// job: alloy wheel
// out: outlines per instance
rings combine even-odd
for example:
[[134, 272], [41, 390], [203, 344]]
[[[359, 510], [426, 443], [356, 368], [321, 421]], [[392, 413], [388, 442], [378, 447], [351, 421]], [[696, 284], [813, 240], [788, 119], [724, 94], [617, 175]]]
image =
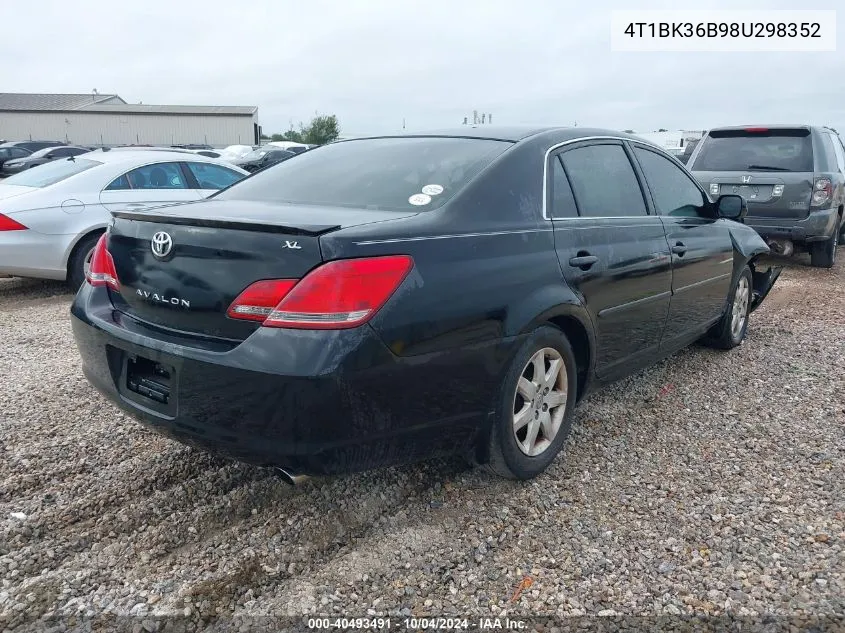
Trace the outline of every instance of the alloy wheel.
[[747, 276], [740, 276], [735, 293], [735, 296], [732, 308], [731, 329], [731, 333], [734, 339], [737, 339], [741, 334], [747, 318], [750, 293], [750, 288]]
[[84, 277], [87, 278], [90, 270], [91, 264], [93, 257], [94, 247], [87, 252], [83, 261], [83, 267]]
[[546, 347], [536, 352], [528, 361], [519, 379], [514, 397], [513, 414], [513, 431], [519, 449], [525, 454], [532, 457], [540, 455], [550, 447], [561, 427], [566, 411], [568, 391], [568, 376], [564, 361], [560, 353], [555, 349]]

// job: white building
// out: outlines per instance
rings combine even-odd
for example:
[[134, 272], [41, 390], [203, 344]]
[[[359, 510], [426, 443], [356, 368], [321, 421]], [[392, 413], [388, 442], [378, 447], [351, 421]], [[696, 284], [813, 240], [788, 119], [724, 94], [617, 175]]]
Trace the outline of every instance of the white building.
[[257, 121], [257, 106], [197, 106], [128, 104], [116, 94], [40, 94], [0, 93], [0, 138], [8, 141], [31, 140], [55, 140], [84, 145], [150, 145], [205, 144], [216, 146], [239, 144], [253, 145], [258, 143], [260, 131]]

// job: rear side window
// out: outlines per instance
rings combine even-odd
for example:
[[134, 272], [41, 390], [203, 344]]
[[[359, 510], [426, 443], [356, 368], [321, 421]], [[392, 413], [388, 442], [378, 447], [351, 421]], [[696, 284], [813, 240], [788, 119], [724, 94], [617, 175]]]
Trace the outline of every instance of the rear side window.
[[132, 189], [184, 189], [188, 188], [182, 171], [177, 163], [158, 163], [137, 168], [127, 173], [128, 183]]
[[568, 180], [561, 163], [559, 155], [551, 158], [552, 175], [551, 182], [552, 190], [551, 194], [552, 206], [551, 218], [572, 218], [578, 216], [575, 200]]
[[286, 203], [379, 209], [424, 211], [440, 207], [495, 158], [513, 144], [504, 141], [447, 137], [402, 137], [352, 140], [329, 144], [300, 154], [293, 160], [285, 160], [242, 180], [218, 195], [216, 199], [272, 201]]
[[4, 184], [42, 188], [57, 183], [101, 164], [100, 162], [87, 159], [77, 159], [73, 161], [67, 160], [53, 161], [25, 171], [7, 178], [1, 182]]
[[243, 178], [243, 175], [235, 171], [215, 164], [190, 162], [187, 165], [199, 184], [200, 189], [213, 189], [217, 190], [225, 188]]
[[831, 135], [825, 133], [821, 135], [826, 163], [826, 170], [835, 170], [837, 166], [837, 159], [834, 144]]
[[633, 168], [622, 146], [609, 144], [581, 147], [567, 151], [560, 156], [573, 189], [581, 216], [596, 217], [646, 216], [647, 213], [641, 190]]
[[732, 130], [712, 131], [703, 139], [701, 150], [691, 168], [695, 171], [768, 171], [813, 172], [813, 151], [809, 129], [753, 130]]
[[845, 172], [845, 150], [841, 141], [837, 136], [831, 134], [831, 140], [833, 144], [835, 155], [836, 153], [837, 165], [841, 172]]

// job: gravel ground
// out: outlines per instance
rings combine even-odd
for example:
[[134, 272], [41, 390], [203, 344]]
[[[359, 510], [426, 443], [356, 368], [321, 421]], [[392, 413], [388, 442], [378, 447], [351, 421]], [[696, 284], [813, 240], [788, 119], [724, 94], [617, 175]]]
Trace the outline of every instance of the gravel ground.
[[568, 449], [543, 476], [527, 484], [504, 481], [449, 460], [332, 479], [319, 479], [293, 489], [266, 470], [215, 459], [149, 433], [91, 391], [82, 377], [69, 326], [69, 296], [60, 284], [0, 278], [0, 630], [51, 614], [92, 613], [207, 616], [276, 614], [533, 616], [722, 614], [827, 615], [845, 613], [845, 293], [845, 256], [833, 271], [810, 269], [806, 256], [791, 260], [770, 297], [752, 317], [747, 342], [729, 354], [695, 347], [588, 398], [579, 408]]

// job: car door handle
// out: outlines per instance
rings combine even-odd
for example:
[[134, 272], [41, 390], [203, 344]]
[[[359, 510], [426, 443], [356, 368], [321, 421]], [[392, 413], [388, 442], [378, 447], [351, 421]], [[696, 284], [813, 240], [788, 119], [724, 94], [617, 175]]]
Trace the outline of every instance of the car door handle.
[[581, 268], [584, 270], [588, 269], [598, 261], [598, 256], [590, 255], [586, 255], [580, 255], [569, 259], [570, 266]]
[[148, 206], [149, 203], [127, 203], [126, 206], [129, 207], [143, 207]]
[[682, 242], [678, 242], [671, 249], [673, 253], [679, 255], [677, 256], [682, 257], [688, 250], [686, 246]]

